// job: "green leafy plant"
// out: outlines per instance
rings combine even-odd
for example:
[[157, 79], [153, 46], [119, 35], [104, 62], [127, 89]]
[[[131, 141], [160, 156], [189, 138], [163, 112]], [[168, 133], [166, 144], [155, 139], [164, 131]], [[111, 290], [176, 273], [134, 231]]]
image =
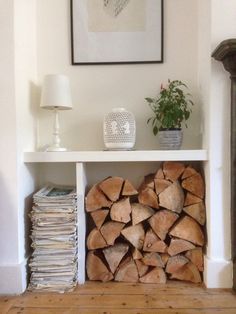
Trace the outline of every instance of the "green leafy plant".
[[154, 116], [150, 117], [146, 122], [152, 124], [153, 134], [156, 135], [161, 130], [166, 130], [181, 129], [183, 121], [187, 127], [186, 121], [188, 120], [192, 111], [190, 106], [194, 105], [191, 99], [191, 94], [186, 92], [187, 87], [184, 83], [179, 80], [174, 80], [172, 81], [168, 80], [168, 84], [165, 88], [161, 84], [161, 89], [159, 95], [155, 98], [145, 98], [154, 114]]

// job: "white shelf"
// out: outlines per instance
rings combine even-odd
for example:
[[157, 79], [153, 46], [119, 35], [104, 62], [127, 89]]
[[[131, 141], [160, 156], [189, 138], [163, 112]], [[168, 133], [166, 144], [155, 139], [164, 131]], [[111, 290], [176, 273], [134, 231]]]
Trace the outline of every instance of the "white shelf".
[[[57, 171], [54, 167], [53, 163], [72, 163], [76, 164], [76, 187], [77, 191], [78, 213], [78, 277], [77, 279], [79, 284], [84, 284], [86, 276], [85, 273], [86, 253], [85, 249], [86, 243], [86, 216], [84, 208], [85, 191], [89, 182], [89, 167], [87, 167], [86, 163], [96, 163], [103, 162], [107, 163], [112, 162], [141, 162], [176, 161], [204, 161], [208, 160], [208, 155], [206, 150], [174, 150], [170, 151], [152, 150], [146, 151], [81, 151], [59, 152], [24, 152], [24, 163], [50, 163], [50, 165], [44, 165], [48, 168], [53, 168], [52, 172]], [[127, 168], [131, 168], [131, 172], [133, 171], [129, 164]], [[97, 163], [94, 168], [99, 168]], [[118, 165], [119, 169], [124, 165]], [[60, 164], [55, 168], [60, 168]], [[142, 168], [138, 164], [137, 168]], [[114, 164], [109, 165], [113, 168]]]
[[73, 163], [82, 162], [129, 162], [162, 161], [204, 161], [208, 160], [207, 150], [200, 149], [202, 150], [175, 150], [163, 151], [159, 150], [135, 151], [80, 151], [58, 152], [24, 152], [24, 163], [53, 162], [51, 163], [60, 162], [75, 162]]

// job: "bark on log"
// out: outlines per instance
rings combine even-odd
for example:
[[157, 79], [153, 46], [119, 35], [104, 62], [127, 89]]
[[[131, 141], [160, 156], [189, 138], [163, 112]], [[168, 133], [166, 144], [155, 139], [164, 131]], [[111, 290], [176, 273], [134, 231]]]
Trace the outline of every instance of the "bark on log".
[[103, 193], [98, 187], [98, 185], [94, 185], [89, 191], [85, 199], [86, 209], [87, 212], [91, 212], [101, 208], [106, 207], [110, 208], [112, 204], [112, 202], [108, 200], [107, 199]]
[[105, 240], [100, 232], [97, 228], [94, 228], [89, 234], [87, 238], [87, 246], [88, 250], [92, 250], [106, 247], [107, 245], [106, 241]]
[[198, 173], [194, 175], [183, 180], [182, 183], [182, 187], [186, 190], [190, 192], [196, 196], [202, 199], [204, 198], [205, 189], [204, 182], [202, 176]]
[[119, 177], [110, 177], [106, 179], [99, 184], [99, 187], [108, 198], [109, 199], [113, 202], [117, 201], [119, 198], [122, 186], [124, 181], [123, 178]]
[[159, 211], [148, 220], [148, 221], [150, 225], [153, 230], [161, 240], [165, 240], [167, 234], [172, 225], [173, 225], [178, 218], [179, 217], [176, 213], [168, 211], [169, 210], [163, 210]]
[[164, 179], [154, 179], [155, 187], [156, 194], [158, 195], [165, 190], [165, 189], [171, 185], [173, 184], [169, 181]]
[[122, 199], [113, 204], [110, 211], [110, 216], [113, 221], [123, 222], [124, 223], [128, 223], [131, 219], [130, 215], [131, 213], [131, 207], [130, 203], [129, 198], [125, 198], [123, 199]]
[[97, 210], [93, 212], [90, 213], [95, 224], [98, 229], [100, 229], [100, 228], [104, 222], [106, 218], [109, 213], [109, 210], [107, 209], [103, 209], [105, 210]]
[[122, 193], [121, 192], [122, 196], [128, 196], [137, 195], [138, 193], [138, 192], [133, 186], [130, 181], [126, 179], [123, 186]]
[[152, 216], [155, 212], [152, 208], [138, 203], [133, 203], [131, 204], [132, 218], [132, 224], [135, 225], [147, 219]]
[[201, 276], [197, 268], [193, 263], [189, 262], [176, 272], [171, 274], [170, 280], [171, 279], [176, 279], [188, 281], [195, 283], [199, 283], [202, 281]]
[[158, 200], [158, 198], [156, 194], [153, 189], [152, 189], [148, 187], [147, 188], [143, 190], [139, 193], [138, 198], [139, 203], [143, 204], [144, 205], [149, 206], [156, 209], [159, 209]]
[[185, 212], [190, 216], [196, 220], [197, 222], [203, 226], [205, 224], [206, 218], [206, 213], [205, 206], [203, 202], [195, 204], [194, 204], [183, 208], [184, 212]]
[[168, 162], [164, 162], [163, 166], [163, 170], [165, 178], [165, 179], [170, 180], [173, 182], [177, 180], [181, 176], [185, 169], [185, 167], [183, 163], [176, 162], [172, 162], [166, 161]]
[[180, 220], [179, 220], [169, 233], [172, 236], [186, 240], [191, 242], [197, 245], [202, 246], [204, 245], [204, 235], [202, 230], [198, 223], [192, 218], [187, 216], [185, 216]]
[[113, 275], [112, 274], [107, 268], [99, 257], [95, 255], [93, 251], [89, 251], [91, 252], [88, 252], [86, 263], [86, 267], [87, 273], [89, 280], [99, 280], [105, 282], [109, 281], [113, 279]]
[[106, 223], [101, 227], [100, 231], [108, 246], [109, 245], [114, 245], [115, 240], [120, 236], [122, 228], [123, 229], [125, 225], [126, 224], [122, 223], [113, 221], [110, 221]]
[[182, 211], [184, 202], [184, 194], [183, 190], [180, 185], [178, 181], [175, 181], [173, 184], [168, 187], [162, 192], [159, 195], [159, 205], [172, 211], [179, 213]]
[[168, 254], [171, 256], [173, 256], [186, 251], [194, 249], [196, 247], [192, 243], [182, 239], [171, 239], [171, 242], [168, 248]]
[[121, 263], [115, 275], [115, 281], [124, 282], [138, 282], [139, 277], [138, 275], [138, 271], [135, 263], [133, 259], [129, 257], [126, 260]]
[[165, 284], [166, 282], [166, 275], [163, 269], [159, 267], [155, 267], [155, 268], [142, 277], [139, 281], [143, 283], [150, 283], [157, 284], [157, 283], [161, 284]]
[[175, 273], [186, 264], [189, 262], [188, 258], [182, 255], [177, 255], [169, 258], [167, 263], [165, 271], [168, 273]]
[[150, 252], [157, 252], [162, 253], [166, 252], [167, 247], [166, 243], [158, 238], [158, 236], [154, 233], [152, 229], [149, 229], [146, 233], [144, 241], [143, 250], [143, 251]]
[[145, 232], [142, 224], [136, 224], [138, 225], [131, 226], [126, 228], [121, 231], [121, 234], [135, 247], [140, 250], [141, 248], [142, 250], [145, 234]]
[[200, 247], [193, 249], [187, 252], [185, 255], [194, 265], [196, 265], [199, 271], [203, 271], [204, 270], [203, 261], [203, 255], [202, 248], [198, 248]]
[[114, 274], [118, 266], [122, 259], [125, 255], [128, 252], [129, 248], [128, 244], [122, 243], [118, 243], [113, 246], [107, 248], [103, 250], [103, 253], [105, 257], [111, 271]]

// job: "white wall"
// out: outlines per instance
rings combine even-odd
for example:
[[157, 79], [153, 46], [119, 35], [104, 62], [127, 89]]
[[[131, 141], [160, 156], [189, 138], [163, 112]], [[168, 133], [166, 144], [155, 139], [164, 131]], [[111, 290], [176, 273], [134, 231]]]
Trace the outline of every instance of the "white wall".
[[[14, 28], [13, 1], [7, 1], [0, 0], [0, 38], [1, 42], [0, 57], [1, 62], [0, 81], [0, 103], [1, 109], [0, 122], [1, 128], [0, 153], [0, 176], [1, 184], [0, 197], [1, 201], [0, 206], [0, 219], [1, 223], [0, 234], [0, 265], [13, 264], [18, 258], [18, 242], [17, 233], [13, 232], [18, 229], [17, 210], [16, 187], [17, 169], [16, 152], [17, 148], [16, 143], [16, 116], [15, 107], [14, 76], [14, 43], [13, 39], [14, 33]], [[10, 243], [15, 244], [11, 247]]]
[[[134, 112], [137, 122], [137, 149], [154, 149], [158, 146], [155, 139], [145, 121], [151, 113], [144, 101], [145, 96], [154, 96], [157, 92], [161, 82], [171, 79], [181, 79], [187, 83], [195, 98], [196, 104], [190, 127], [185, 134], [184, 148], [201, 147], [201, 130], [203, 126], [201, 111], [205, 113], [204, 147], [210, 149], [210, 162], [206, 164], [206, 176], [214, 184], [208, 184], [207, 190], [208, 214], [208, 227], [210, 218], [214, 227], [208, 232], [209, 243], [207, 251], [207, 269], [212, 270], [206, 274], [206, 281], [213, 286], [230, 286], [231, 281], [230, 247], [229, 172], [229, 109], [225, 110], [229, 100], [229, 84], [228, 75], [223, 69], [222, 65], [210, 59], [211, 50], [222, 40], [228, 37], [235, 37], [236, 8], [234, 0], [227, 0], [227, 6], [222, 0], [165, 0], [165, 55], [163, 64], [152, 64], [105, 66], [70, 66], [70, 32], [69, 1], [65, 0], [0, 0], [0, 39], [2, 43], [0, 53], [0, 100], [1, 112], [0, 119], [1, 135], [0, 176], [1, 182], [0, 195], [1, 199], [0, 204], [0, 293], [18, 293], [24, 290], [26, 284], [25, 263], [27, 244], [25, 240], [26, 215], [29, 208], [27, 198], [35, 188], [35, 169], [23, 166], [22, 155], [23, 150], [34, 150], [37, 130], [38, 140], [37, 147], [41, 147], [49, 142], [52, 124], [50, 112], [39, 110], [39, 92], [38, 87], [46, 73], [65, 73], [70, 77], [75, 108], [70, 112], [62, 112], [62, 138], [67, 145], [73, 149], [103, 149], [102, 130], [102, 120], [105, 113], [115, 106], [123, 106]], [[38, 116], [38, 131], [35, 121]], [[74, 171], [66, 180], [70, 181]]]
[[0, 294], [8, 294], [20, 293], [24, 291], [26, 287], [26, 272], [25, 268], [26, 264], [28, 244], [29, 240], [27, 231], [28, 225], [28, 214], [30, 195], [34, 189], [35, 184], [34, 177], [35, 170], [26, 167], [23, 163], [23, 151], [27, 149], [31, 150], [35, 148], [35, 137], [33, 117], [34, 93], [32, 86], [36, 76], [36, 70], [35, 21], [35, 1], [30, 0], [12, 1], [4, 1], [0, 0], [0, 38], [1, 42], [0, 57], [0, 101], [1, 111], [0, 120], [1, 136], [0, 145], [1, 149], [0, 160], [0, 177], [1, 181], [0, 196], [0, 253]]
[[[152, 114], [144, 99], [145, 97], [157, 95], [161, 82], [166, 82], [168, 78], [173, 79], [180, 79], [187, 83], [192, 93], [195, 97], [196, 105], [193, 109], [194, 113], [186, 133], [184, 144], [184, 148], [201, 148], [200, 106], [198, 101], [197, 78], [197, 44], [198, 20], [197, 1], [181, 0], [176, 1], [170, 0], [164, 0], [164, 36], [165, 40], [164, 47], [164, 64], [119, 65], [71, 66], [70, 49], [70, 23], [69, 0], [39, 0], [37, 4], [37, 28], [39, 81], [42, 82], [43, 76], [49, 73], [64, 73], [69, 76], [71, 82], [74, 106], [73, 111], [61, 112], [61, 123], [62, 141], [72, 149], [77, 150], [86, 150], [103, 149], [102, 124], [104, 114], [110, 111], [113, 107], [120, 106], [125, 107], [135, 114], [137, 123], [137, 149], [154, 149], [158, 147], [157, 140], [151, 132], [151, 127], [146, 125], [146, 120]], [[52, 113], [41, 109], [39, 116], [39, 141], [38, 146], [42, 147], [51, 140], [52, 124]]]
[[[25, 244], [29, 242], [28, 237], [28, 226], [29, 220], [28, 213], [31, 206], [31, 194], [35, 189], [36, 182], [35, 179], [35, 168], [24, 165], [22, 158], [22, 153], [26, 150], [35, 150], [36, 146], [37, 130], [35, 120], [38, 108], [37, 103], [37, 70], [36, 47], [36, 1], [24, 0], [14, 2], [14, 10], [15, 14], [14, 19], [15, 66], [15, 100], [17, 119], [17, 147], [18, 175], [18, 211], [19, 233], [20, 245], [19, 252], [21, 261], [27, 256], [28, 246]], [[25, 238], [27, 242], [25, 243]]]

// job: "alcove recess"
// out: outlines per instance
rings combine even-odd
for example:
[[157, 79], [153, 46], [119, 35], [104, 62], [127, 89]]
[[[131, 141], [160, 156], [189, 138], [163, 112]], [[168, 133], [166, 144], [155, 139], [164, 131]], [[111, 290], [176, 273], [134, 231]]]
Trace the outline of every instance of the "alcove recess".
[[89, 280], [99, 280], [105, 282], [111, 280], [129, 282], [156, 283], [166, 283], [167, 279], [177, 279], [198, 283], [202, 281], [203, 263], [203, 252], [205, 244], [205, 228], [206, 214], [204, 196], [205, 198], [205, 184], [199, 164], [179, 162], [162, 162], [153, 173], [147, 174], [139, 186], [135, 187], [129, 178], [117, 176], [111, 176], [99, 181], [89, 188], [85, 200], [85, 209], [87, 213], [87, 232], [86, 245], [87, 249], [86, 264], [87, 276]]

